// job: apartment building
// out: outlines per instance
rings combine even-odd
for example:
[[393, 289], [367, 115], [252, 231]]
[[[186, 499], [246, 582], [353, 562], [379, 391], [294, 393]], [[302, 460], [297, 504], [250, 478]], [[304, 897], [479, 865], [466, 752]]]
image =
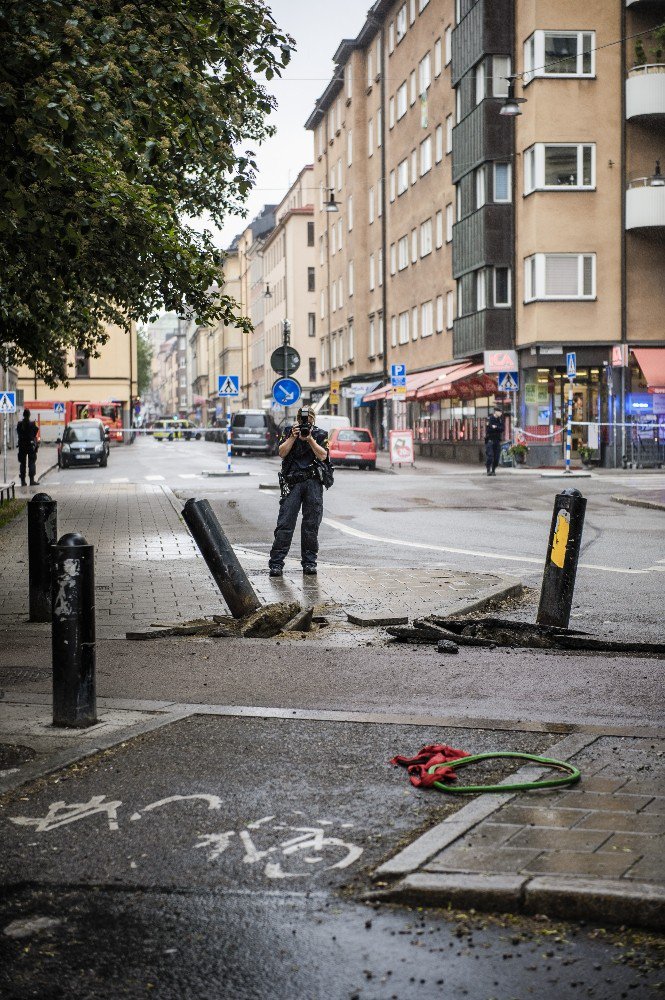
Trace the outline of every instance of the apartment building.
[[[662, 0], [532, 0], [378, 0], [356, 39], [342, 41], [334, 55], [335, 73], [305, 125], [313, 132], [320, 331], [320, 372], [327, 383], [388, 378], [391, 363], [407, 365], [406, 402], [397, 402], [385, 385], [341, 405], [357, 419], [384, 431], [389, 424], [413, 426], [423, 451], [447, 457], [474, 458], [480, 452], [486, 415], [496, 397], [511, 410], [537, 464], [558, 460], [566, 411], [566, 353], [575, 352], [578, 372], [574, 388], [574, 444], [588, 444], [603, 464], [616, 465], [643, 433], [626, 424], [638, 412], [657, 448], [665, 447], [665, 337], [661, 320], [664, 302], [665, 190], [657, 161], [665, 157], [665, 74]], [[516, 399], [497, 395], [497, 376], [484, 370], [485, 351], [516, 351], [520, 386]]]

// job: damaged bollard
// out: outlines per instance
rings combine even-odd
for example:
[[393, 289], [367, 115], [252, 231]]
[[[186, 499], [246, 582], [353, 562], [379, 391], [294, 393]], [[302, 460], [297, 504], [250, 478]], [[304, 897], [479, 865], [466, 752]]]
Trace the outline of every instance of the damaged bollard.
[[234, 618], [240, 619], [260, 608], [261, 604], [251, 584], [222, 529], [208, 501], [191, 498], [183, 506], [183, 517], [207, 564]]
[[568, 629], [587, 501], [577, 489], [567, 489], [556, 495], [549, 539], [537, 618], [538, 624]]
[[95, 672], [96, 660], [95, 637], [94, 550], [78, 532], [64, 535], [52, 549], [52, 602], [53, 612], [52, 635], [53, 703], [53, 725], [82, 728], [96, 724], [96, 691]]
[[33, 622], [52, 622], [51, 572], [51, 546], [55, 544], [57, 539], [57, 502], [45, 493], [38, 493], [27, 503], [28, 523], [28, 536], [29, 620]]

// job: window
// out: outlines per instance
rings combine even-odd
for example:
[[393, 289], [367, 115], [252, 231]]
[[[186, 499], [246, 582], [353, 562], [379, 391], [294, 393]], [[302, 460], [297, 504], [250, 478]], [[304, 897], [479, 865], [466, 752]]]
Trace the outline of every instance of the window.
[[334, 103], [329, 110], [328, 119], [328, 124], [329, 126], [328, 131], [330, 138], [335, 134], [336, 128], [336, 121], [335, 116], [336, 110], [336, 106]]
[[396, 36], [398, 44], [405, 37], [407, 30], [407, 6], [405, 2], [397, 12], [396, 25]]
[[366, 62], [367, 72], [367, 87], [371, 88], [373, 84], [373, 62], [372, 51], [370, 48], [367, 52]]
[[406, 114], [407, 108], [407, 84], [405, 80], [400, 86], [396, 92], [397, 108], [397, 120], [399, 120]]
[[474, 71], [475, 103], [478, 104], [486, 97], [485, 63], [481, 61], [476, 66]]
[[442, 42], [440, 38], [435, 41], [434, 50], [434, 74], [436, 78], [442, 73]]
[[437, 296], [436, 303], [436, 332], [437, 334], [442, 332], [444, 327], [444, 301], [443, 296]]
[[307, 246], [312, 248], [315, 244], [314, 225], [313, 222], [307, 222]]
[[326, 344], [325, 340], [321, 340], [321, 371], [324, 372], [326, 371]]
[[348, 296], [352, 297], [354, 293], [354, 262], [350, 261], [348, 264]]
[[383, 181], [380, 177], [377, 183], [377, 213], [380, 218], [382, 216], [383, 208]]
[[383, 251], [381, 247], [378, 252], [378, 268], [377, 266], [378, 274], [378, 284], [380, 288], [383, 284]]
[[406, 311], [399, 314], [399, 344], [407, 344], [409, 340], [409, 315], [408, 311]]
[[389, 128], [392, 129], [395, 124], [395, 99], [392, 95], [389, 100]]
[[374, 254], [370, 254], [369, 259], [369, 290], [373, 291], [375, 287], [375, 258]]
[[338, 300], [339, 308], [341, 309], [343, 305], [343, 280], [341, 276], [338, 281]]
[[391, 170], [389, 177], [389, 194], [391, 203], [395, 201], [396, 193], [395, 194], [396, 183], [396, 179], [395, 170]]
[[528, 84], [534, 77], [592, 77], [595, 73], [595, 33], [576, 31], [546, 31], [538, 30], [524, 43], [524, 84]]
[[419, 64], [419, 92], [421, 95], [425, 93], [430, 86], [431, 82], [431, 59], [430, 52], [428, 52], [421, 60]]
[[524, 186], [525, 194], [538, 190], [593, 189], [595, 185], [595, 144], [547, 144], [539, 143], [524, 152], [524, 167], [525, 171]]
[[416, 15], [416, 0], [409, 0], [409, 24], [412, 25], [414, 24]]
[[398, 164], [397, 171], [397, 192], [398, 196], [404, 193], [408, 189], [409, 177], [409, 166], [408, 159], [404, 159]]
[[537, 254], [525, 259], [525, 302], [537, 299], [590, 299], [595, 297], [595, 254]]
[[372, 187], [368, 191], [369, 203], [368, 209], [369, 213], [369, 222], [371, 225], [374, 221], [375, 215], [375, 195], [374, 188]]
[[509, 307], [511, 303], [510, 284], [510, 268], [506, 267], [494, 267], [494, 307]]
[[353, 321], [350, 321], [348, 327], [348, 360], [353, 362], [354, 356], [354, 326]]
[[448, 26], [445, 30], [444, 35], [444, 58], [446, 67], [450, 64], [452, 57], [452, 27]]
[[420, 143], [420, 175], [423, 176], [432, 168], [432, 141], [431, 136], [429, 136]]
[[455, 21], [456, 25], [460, 23], [462, 18], [461, 11], [461, 0], [455, 0]]
[[448, 291], [446, 295], [446, 329], [453, 329], [454, 313], [454, 291]]
[[447, 154], [452, 152], [452, 147], [453, 115], [448, 115], [446, 118], [446, 146], [445, 150]]
[[336, 253], [336, 227], [334, 223], [331, 228], [331, 254], [334, 256]]
[[413, 228], [411, 234], [411, 260], [412, 264], [416, 263], [418, 259], [418, 232], [417, 228]]
[[337, 224], [338, 236], [338, 243], [339, 251], [342, 252], [342, 239], [343, 225], [343, 221], [340, 217]]
[[475, 208], [476, 210], [482, 207], [486, 202], [486, 167], [483, 166], [476, 169], [474, 173], [475, 181]]
[[440, 210], [436, 212], [436, 239], [435, 244], [437, 249], [443, 245], [443, 212]]
[[334, 332], [331, 336], [331, 367], [334, 369], [337, 365], [337, 337]]
[[511, 180], [510, 163], [493, 163], [493, 198], [494, 202], [511, 202]]
[[349, 195], [347, 199], [347, 216], [348, 232], [352, 231], [353, 227], [353, 196]]
[[345, 72], [346, 96], [349, 101], [352, 96], [352, 66], [349, 62], [346, 67]]
[[435, 130], [435, 162], [438, 164], [443, 158], [443, 129], [442, 125], [438, 125]]
[[310, 312], [308, 315], [308, 336], [313, 338], [316, 334], [316, 328], [315, 313]]
[[382, 70], [382, 57], [381, 36], [379, 35], [376, 40], [375, 58], [376, 66], [376, 72], [377, 80], [380, 75]]
[[320, 317], [323, 319], [325, 316], [325, 293], [323, 289], [320, 294]]
[[75, 352], [75, 378], [90, 378], [90, 358], [88, 352], [77, 349]]
[[368, 355], [370, 358], [374, 357], [376, 352], [375, 339], [375, 320], [374, 316], [370, 316], [369, 321], [369, 350]]
[[419, 13], [422, 13], [424, 9], [425, 9], [429, 2], [429, 0], [419, 0]]
[[398, 242], [398, 270], [401, 271], [408, 267], [409, 261], [409, 245], [407, 236], [402, 236]]
[[376, 129], [376, 142], [377, 148], [380, 148], [382, 144], [382, 111], [380, 108], [377, 110]]
[[453, 233], [453, 206], [450, 202], [446, 207], [446, 242], [449, 243], [452, 241]]
[[353, 161], [353, 145], [352, 138], [353, 134], [350, 129], [347, 133], [347, 166], [351, 166]]
[[411, 184], [413, 185], [417, 182], [418, 176], [418, 155], [417, 150], [413, 149], [411, 153], [410, 159], [411, 167]]
[[430, 299], [430, 301], [423, 303], [421, 307], [421, 315], [420, 332], [421, 340], [432, 335], [434, 331], [433, 324], [433, 303]]
[[508, 78], [511, 72], [511, 61], [509, 57], [505, 56], [493, 56], [492, 61], [492, 85], [491, 92], [494, 97], [508, 97], [509, 82]]
[[390, 271], [391, 275], [395, 275], [396, 271], [396, 245], [394, 242], [390, 247]]
[[335, 312], [337, 308], [337, 284], [334, 280], [331, 284], [331, 312]]
[[486, 307], [486, 278], [484, 269], [479, 269], [475, 274], [476, 302], [476, 311], [483, 311]]
[[383, 347], [384, 329], [384, 325], [383, 314], [379, 312], [378, 319], [378, 353], [381, 358], [383, 355]]
[[315, 291], [315, 267], [308, 267], [307, 271], [308, 291]]
[[413, 340], [416, 341], [418, 338], [418, 307], [414, 306], [412, 309], [411, 318], [411, 335]]
[[391, 21], [389, 25], [388, 32], [388, 47], [389, 55], [393, 53], [395, 46], [395, 37], [394, 22]]
[[410, 72], [409, 83], [409, 89], [410, 93], [409, 95], [410, 105], [412, 106], [415, 104], [417, 96], [417, 82], [416, 71], [414, 70]]
[[420, 254], [421, 258], [427, 256], [432, 250], [432, 219], [430, 218], [421, 224], [420, 229]]
[[337, 164], [337, 190], [341, 192], [342, 186], [342, 163], [341, 159], [338, 159]]
[[393, 315], [391, 318], [391, 346], [396, 347], [397, 345], [397, 317]]
[[316, 357], [312, 358], [309, 358], [309, 382], [315, 382], [317, 377], [316, 370]]
[[374, 123], [373, 118], [370, 118], [368, 122], [368, 157], [372, 157], [373, 153]]
[[460, 123], [462, 119], [462, 89], [460, 85], [454, 90], [455, 96], [455, 123]]

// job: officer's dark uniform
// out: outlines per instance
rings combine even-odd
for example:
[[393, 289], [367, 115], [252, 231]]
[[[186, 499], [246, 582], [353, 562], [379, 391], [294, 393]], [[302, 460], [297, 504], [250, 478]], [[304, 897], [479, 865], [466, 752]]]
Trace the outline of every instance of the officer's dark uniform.
[[[288, 494], [281, 497], [278, 518], [269, 559], [269, 569], [281, 571], [290, 548], [299, 511], [302, 507], [301, 542], [301, 563], [304, 571], [316, 570], [318, 550], [318, 532], [323, 514], [323, 485], [318, 474], [315, 456], [307, 442], [298, 437], [289, 453], [282, 461], [282, 474], [288, 488]], [[309, 430], [316, 443], [327, 450], [327, 433], [314, 425]], [[282, 433], [279, 445], [288, 439], [292, 431], [290, 427]]]
[[501, 445], [501, 441], [503, 434], [504, 422], [502, 416], [497, 416], [493, 414], [488, 418], [486, 426], [485, 443], [486, 468], [488, 475], [495, 475], [495, 471], [499, 461]]
[[26, 485], [26, 459], [28, 466], [28, 471], [31, 485], [35, 485], [36, 467], [36, 458], [38, 446], [38, 429], [36, 423], [30, 420], [28, 413], [17, 425], [18, 454], [21, 485]]

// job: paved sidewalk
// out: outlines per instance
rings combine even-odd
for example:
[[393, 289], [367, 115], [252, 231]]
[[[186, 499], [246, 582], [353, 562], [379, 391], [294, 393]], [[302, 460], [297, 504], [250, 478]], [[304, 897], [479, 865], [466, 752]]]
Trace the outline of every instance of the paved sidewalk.
[[[582, 780], [571, 788], [481, 795], [376, 870], [375, 877], [384, 888], [390, 879], [401, 879], [384, 892], [391, 898], [517, 912], [544, 913], [548, 916], [596, 920], [660, 929], [665, 925], [665, 776], [662, 765], [665, 740], [572, 735], [550, 749], [549, 756], [572, 761], [582, 772]], [[529, 766], [506, 780], [532, 780], [538, 771]], [[471, 783], [464, 771], [459, 780]]]

